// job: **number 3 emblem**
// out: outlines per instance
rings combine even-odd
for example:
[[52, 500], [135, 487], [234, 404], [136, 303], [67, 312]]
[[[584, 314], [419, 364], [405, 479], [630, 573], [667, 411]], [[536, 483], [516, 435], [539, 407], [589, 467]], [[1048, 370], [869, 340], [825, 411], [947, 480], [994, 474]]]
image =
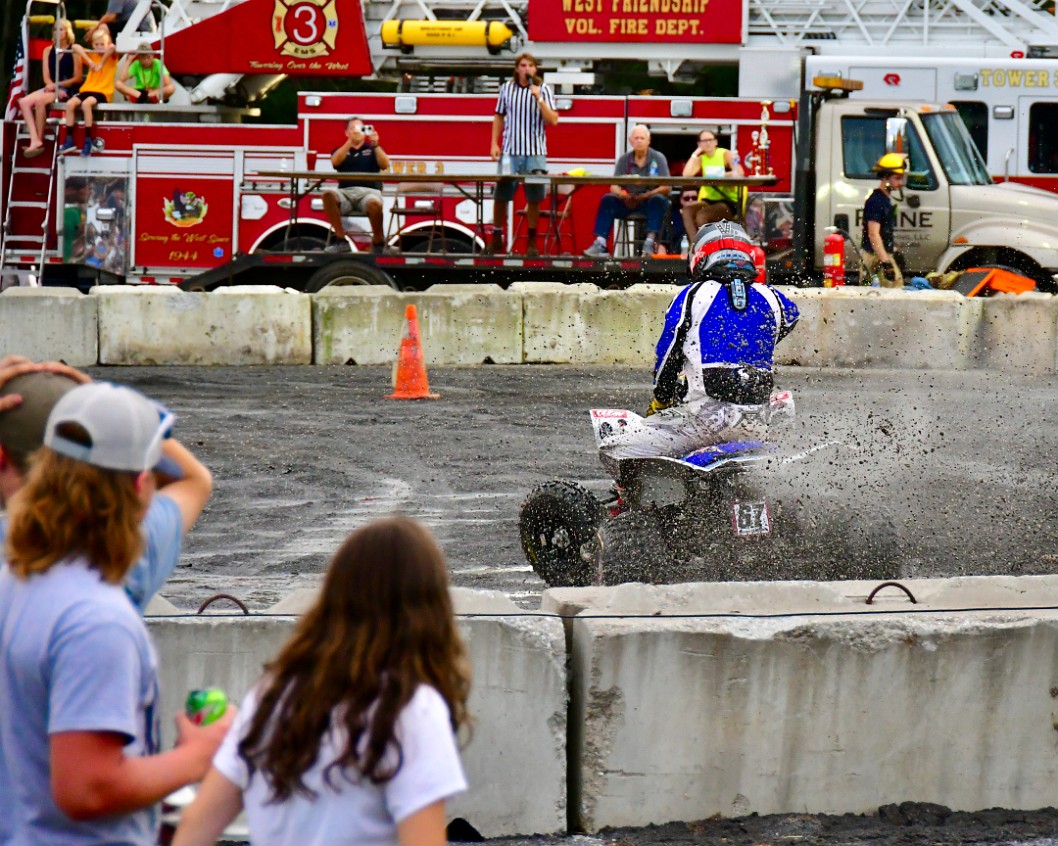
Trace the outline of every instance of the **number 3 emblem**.
[[337, 36], [338, 24], [336, 9], [336, 0], [275, 0], [272, 29], [276, 48], [280, 50], [281, 54], [305, 59], [329, 55], [334, 48]]

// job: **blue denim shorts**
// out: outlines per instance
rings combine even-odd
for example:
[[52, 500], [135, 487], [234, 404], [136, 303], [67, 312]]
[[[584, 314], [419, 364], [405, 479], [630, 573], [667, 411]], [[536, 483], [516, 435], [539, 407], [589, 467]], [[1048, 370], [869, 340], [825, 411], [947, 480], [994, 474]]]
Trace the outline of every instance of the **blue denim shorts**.
[[[530, 174], [536, 171], [543, 173], [547, 172], [546, 156], [534, 155], [532, 156], [510, 156], [512, 172], [516, 174]], [[516, 183], [506, 182], [497, 183], [493, 199], [507, 203], [513, 199]], [[540, 202], [546, 194], [546, 186], [542, 184], [524, 185], [527, 200], [531, 202]], [[497, 173], [502, 173], [502, 157], [497, 166]]]

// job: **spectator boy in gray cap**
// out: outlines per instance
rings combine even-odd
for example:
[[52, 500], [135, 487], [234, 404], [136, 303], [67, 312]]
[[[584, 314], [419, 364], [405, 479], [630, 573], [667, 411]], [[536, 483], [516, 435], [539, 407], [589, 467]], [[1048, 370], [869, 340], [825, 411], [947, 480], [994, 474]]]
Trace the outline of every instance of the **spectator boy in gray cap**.
[[[199, 517], [211, 493], [212, 477], [208, 469], [188, 450], [173, 438], [166, 438], [162, 446], [163, 462], [158, 471], [159, 484], [143, 522], [145, 540], [143, 554], [127, 573], [125, 591], [141, 613], [175, 568], [181, 551], [182, 539]], [[76, 385], [92, 381], [86, 374], [60, 363], [35, 363], [21, 356], [8, 356], [0, 360], [0, 509], [24, 485], [31, 455], [42, 445], [47, 418], [56, 402]], [[0, 550], [5, 539], [6, 522], [0, 514]]]

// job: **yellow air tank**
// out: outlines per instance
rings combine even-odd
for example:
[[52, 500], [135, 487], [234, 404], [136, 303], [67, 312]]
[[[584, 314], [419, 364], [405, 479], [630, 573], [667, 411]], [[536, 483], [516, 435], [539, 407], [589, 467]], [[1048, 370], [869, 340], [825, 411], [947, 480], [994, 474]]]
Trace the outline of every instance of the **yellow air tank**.
[[505, 24], [498, 21], [442, 21], [420, 20], [391, 20], [382, 23], [381, 36], [383, 46], [408, 50], [416, 46], [446, 46], [485, 47], [492, 51], [499, 50], [515, 33]]

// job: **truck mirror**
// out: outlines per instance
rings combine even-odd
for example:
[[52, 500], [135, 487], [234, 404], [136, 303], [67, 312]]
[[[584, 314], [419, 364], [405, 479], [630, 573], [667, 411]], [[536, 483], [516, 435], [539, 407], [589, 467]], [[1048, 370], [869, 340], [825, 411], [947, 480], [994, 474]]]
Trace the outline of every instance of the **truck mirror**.
[[907, 171], [906, 188], [910, 190], [930, 190], [932, 187], [930, 183], [929, 173]]
[[907, 119], [902, 117], [891, 117], [886, 119], [886, 152], [889, 153], [895, 152], [907, 155], [908, 150], [907, 129]]

